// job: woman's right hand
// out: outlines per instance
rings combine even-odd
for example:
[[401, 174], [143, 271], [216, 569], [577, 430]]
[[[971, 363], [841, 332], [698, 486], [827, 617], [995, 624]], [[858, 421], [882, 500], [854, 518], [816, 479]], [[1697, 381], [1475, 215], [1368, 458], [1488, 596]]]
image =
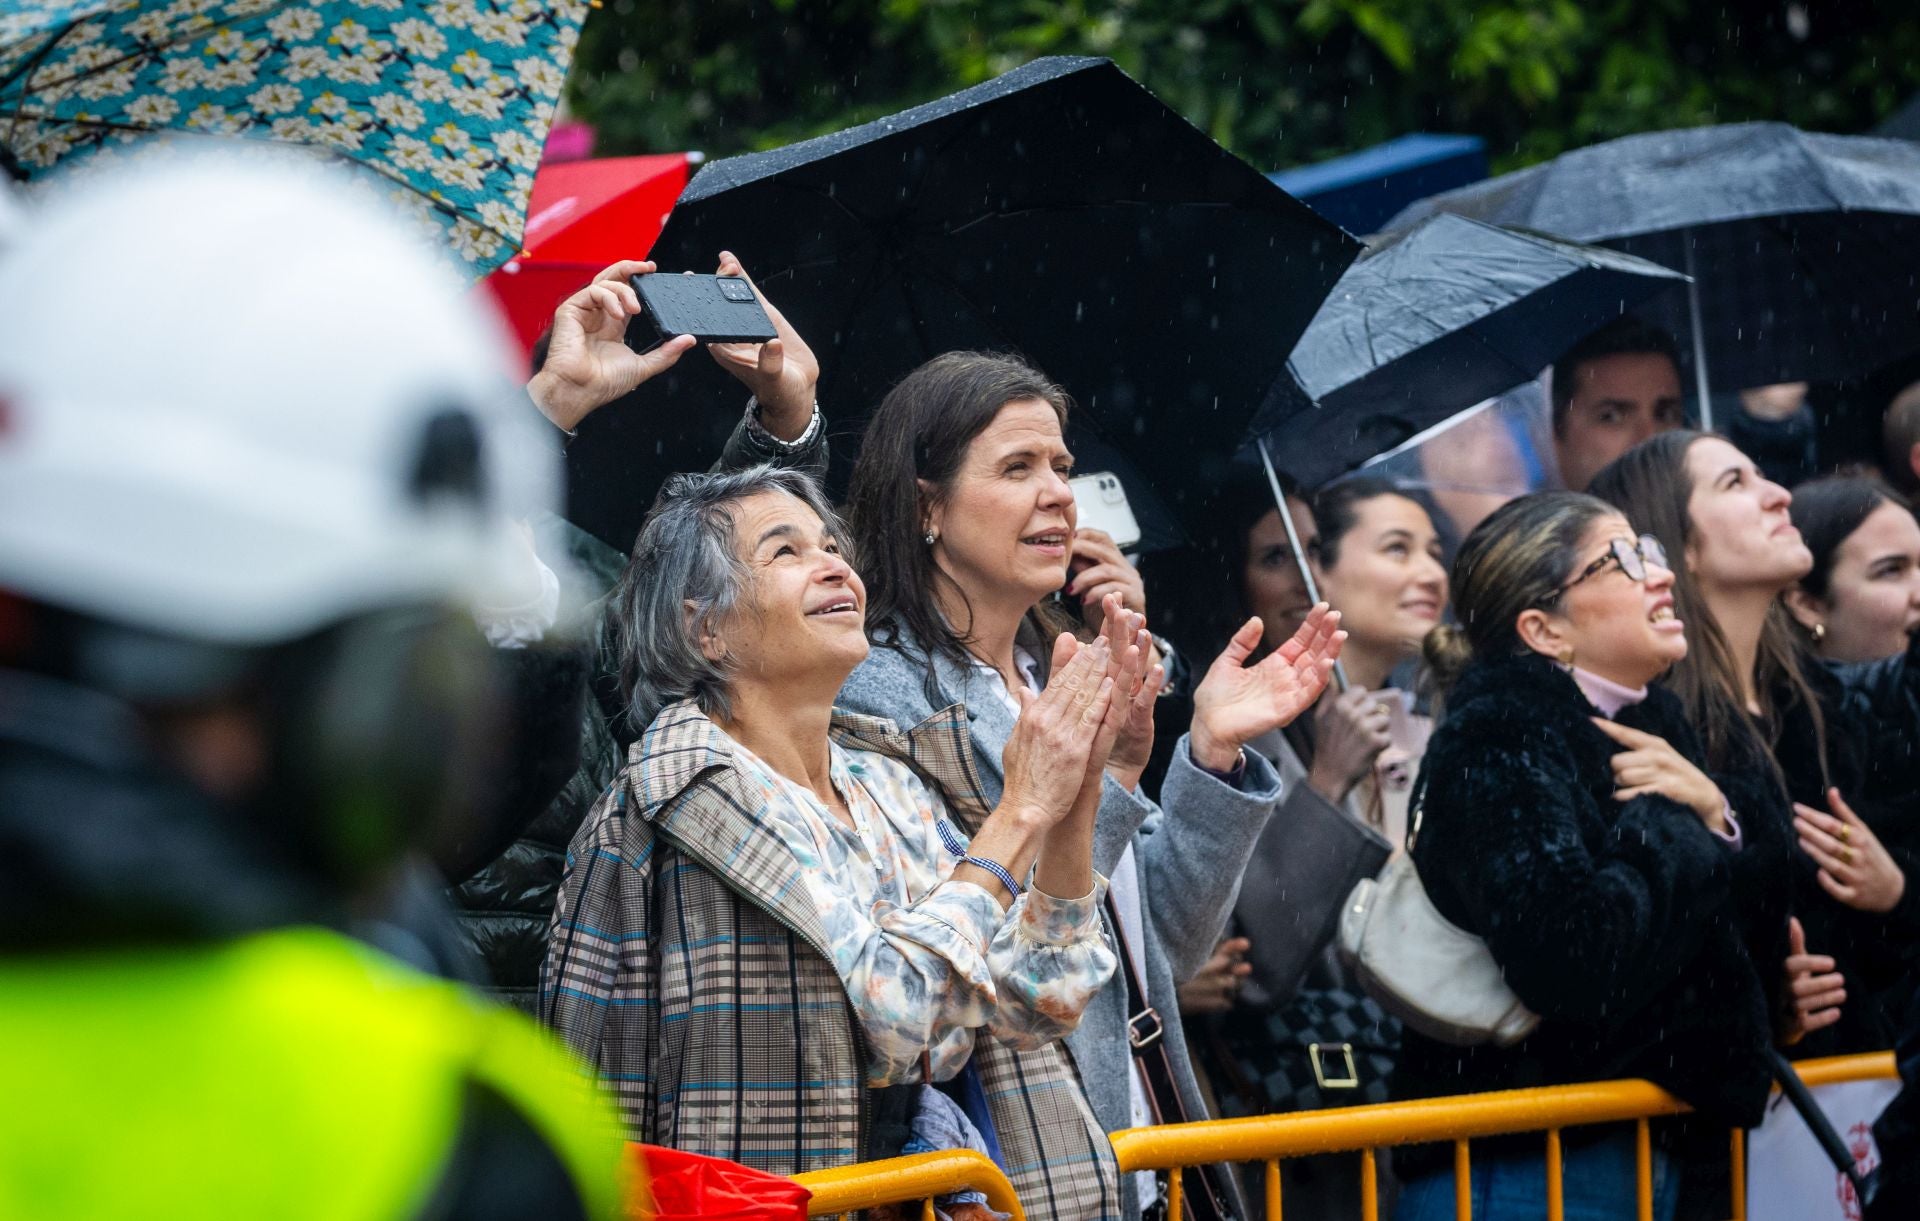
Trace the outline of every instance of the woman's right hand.
[[1002, 763], [1005, 782], [1000, 808], [1017, 810], [1036, 827], [1050, 828], [1068, 814], [1082, 788], [1100, 738], [1111, 748], [1112, 732], [1105, 727], [1117, 684], [1111, 672], [1112, 654], [1106, 639], [1100, 638], [1076, 650], [1038, 695], [1023, 687], [1017, 693], [1023, 708], [1004, 747]]
[[1729, 834], [1727, 799], [1709, 777], [1664, 739], [1596, 716], [1590, 720], [1607, 736], [1624, 748], [1610, 758], [1616, 786], [1615, 801], [1625, 802], [1647, 793], [1657, 793], [1693, 810], [1708, 829], [1722, 836]]
[[1339, 803], [1374, 766], [1376, 759], [1391, 743], [1391, 713], [1379, 694], [1360, 687], [1352, 687], [1344, 693], [1329, 692], [1322, 696], [1314, 712], [1314, 761], [1307, 777], [1308, 785], [1330, 802]]

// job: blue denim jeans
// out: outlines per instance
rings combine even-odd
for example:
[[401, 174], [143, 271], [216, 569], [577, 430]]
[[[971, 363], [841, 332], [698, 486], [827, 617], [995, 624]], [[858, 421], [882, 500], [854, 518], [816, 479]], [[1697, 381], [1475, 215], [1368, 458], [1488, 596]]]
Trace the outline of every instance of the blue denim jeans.
[[[1634, 1221], [1636, 1214], [1635, 1140], [1631, 1129], [1562, 1151], [1564, 1221]], [[1472, 1221], [1543, 1221], [1547, 1217], [1544, 1149], [1539, 1156], [1473, 1157], [1470, 1163]], [[1455, 1177], [1449, 1169], [1404, 1179], [1393, 1221], [1455, 1221]], [[1678, 1200], [1678, 1176], [1665, 1153], [1655, 1148], [1652, 1159], [1654, 1221], [1673, 1221]]]

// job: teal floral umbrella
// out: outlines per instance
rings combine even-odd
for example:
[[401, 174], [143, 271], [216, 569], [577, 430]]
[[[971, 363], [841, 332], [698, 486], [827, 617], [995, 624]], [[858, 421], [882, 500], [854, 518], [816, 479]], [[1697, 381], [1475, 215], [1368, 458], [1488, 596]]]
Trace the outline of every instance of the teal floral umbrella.
[[381, 182], [397, 201], [440, 230], [451, 258], [476, 279], [518, 252], [528, 194], [588, 4], [581, 0], [11, 0], [0, 14], [0, 167], [22, 182], [101, 158], [162, 133], [190, 142], [195, 136], [254, 138], [312, 149], [348, 160]]

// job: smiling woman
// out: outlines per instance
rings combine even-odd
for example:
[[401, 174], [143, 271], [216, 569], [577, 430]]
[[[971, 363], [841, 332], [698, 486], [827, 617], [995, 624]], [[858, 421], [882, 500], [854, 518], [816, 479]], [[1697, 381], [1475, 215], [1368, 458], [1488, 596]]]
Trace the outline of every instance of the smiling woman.
[[845, 530], [808, 476], [761, 467], [734, 474], [674, 477], [662, 491], [610, 601], [621, 675], [644, 736], [573, 840], [542, 979], [542, 1014], [611, 1082], [632, 1137], [790, 1173], [901, 1153], [914, 1114], [953, 1105], [922, 1086], [953, 1076], [981, 1050], [984, 1062], [1015, 1061], [1036, 1089], [1065, 1087], [1072, 1072], [1057, 1045], [1115, 969], [1098, 920], [1104, 882], [1089, 867], [1101, 772], [1126, 711], [1113, 689], [1139, 681], [1145, 654], [1097, 645], [1060, 656], [1061, 682], [1024, 708], [1007, 742], [1007, 781], [990, 809], [965, 766], [965, 723], [949, 713], [910, 728], [835, 713], [835, 695], [866, 654], [864, 584], [848, 562]]
[[[918, 720], [956, 703], [965, 705], [975, 767], [989, 793], [1008, 776], [1008, 731], [1021, 707], [1059, 682], [1059, 655], [1047, 646], [1077, 603], [1086, 637], [1113, 650], [1150, 649], [1143, 582], [1108, 536], [1078, 527], [1065, 429], [1070, 403], [1064, 390], [1016, 358], [959, 351], [934, 358], [900, 381], [876, 410], [852, 474], [848, 513], [873, 591], [867, 615], [875, 647], [842, 691], [842, 706], [902, 721]], [[1104, 1131], [1206, 1114], [1175, 1010], [1175, 987], [1208, 961], [1256, 839], [1274, 807], [1279, 784], [1268, 762], [1246, 744], [1288, 723], [1323, 690], [1342, 639], [1336, 617], [1321, 607], [1259, 663], [1247, 665], [1265, 625], [1249, 617], [1194, 691], [1191, 728], [1176, 746], [1157, 804], [1140, 783], [1153, 741], [1153, 704], [1164, 677], [1160, 667], [1115, 694], [1130, 714], [1111, 755], [1095, 825], [1094, 866], [1112, 876], [1111, 920], [1129, 972], [1094, 999], [1070, 1043], [1084, 1088], [1061, 1100], [1096, 1119]], [[1150, 1176], [1128, 1176], [1116, 1198], [1079, 1203], [1059, 1191], [1083, 1152], [1054, 1135], [1027, 1141], [1024, 1090], [1016, 1090], [995, 1110], [1014, 1185], [1033, 1210], [1041, 1200], [1055, 1217], [1087, 1215], [1085, 1209], [1136, 1218], [1155, 1190]], [[1128, 1036], [1157, 1022], [1165, 1033], [1136, 1058]], [[1112, 1175], [1111, 1147], [1095, 1132], [1097, 1170]], [[1027, 1149], [1007, 1149], [1010, 1130]], [[1190, 1192], [1210, 1185], [1189, 1174]]]

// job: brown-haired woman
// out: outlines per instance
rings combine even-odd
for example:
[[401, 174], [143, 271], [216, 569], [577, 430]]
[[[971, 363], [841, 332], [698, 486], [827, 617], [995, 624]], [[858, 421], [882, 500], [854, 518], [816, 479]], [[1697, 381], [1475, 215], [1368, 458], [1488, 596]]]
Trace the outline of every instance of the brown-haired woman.
[[[1755, 927], [1785, 921], [1784, 903], [1751, 917], [1741, 910], [1741, 891], [1786, 891], [1786, 838], [1745, 833], [1720, 788], [1701, 770], [1701, 752], [1678, 698], [1650, 684], [1689, 652], [1689, 626], [1674, 616], [1673, 583], [1660, 548], [1606, 503], [1578, 493], [1550, 492], [1516, 499], [1492, 514], [1467, 537], [1453, 565], [1453, 595], [1459, 627], [1440, 626], [1427, 636], [1426, 660], [1444, 692], [1444, 714], [1427, 748], [1412, 852], [1428, 894], [1443, 916], [1484, 939], [1511, 987], [1542, 1021], [1515, 1046], [1454, 1047], [1406, 1029], [1394, 1081], [1397, 1096], [1419, 1097], [1624, 1077], [1652, 1078], [1719, 1124], [1752, 1125], [1760, 1119], [1769, 1091], [1770, 1005], [1766, 980], [1780, 978], [1773, 937], [1754, 937]], [[1630, 1131], [1602, 1128], [1567, 1133], [1562, 1181], [1568, 1217], [1631, 1216], [1635, 1159]], [[1471, 1183], [1475, 1221], [1538, 1218], [1545, 1206], [1545, 1164], [1536, 1141], [1477, 1145]], [[1454, 1217], [1455, 1185], [1447, 1149], [1422, 1147], [1401, 1151], [1399, 1221]], [[1655, 1165], [1655, 1217], [1673, 1217], [1690, 1149], [1668, 1136]], [[1742, 887], [1741, 873], [1765, 876]]]
[[[1020, 704], [1043, 685], [1055, 594], [1064, 591], [1102, 633], [1123, 644], [1145, 638], [1145, 594], [1139, 577], [1106, 536], [1077, 529], [1064, 427], [1070, 404], [1064, 390], [1024, 363], [1003, 355], [962, 352], [937, 357], [909, 374], [886, 396], [869, 425], [852, 477], [847, 512], [869, 592], [867, 623], [875, 648], [842, 689], [841, 706], [910, 724], [956, 702], [967, 706], [976, 765], [989, 795], [999, 790], [1002, 750]], [[1244, 745], [1304, 712], [1324, 688], [1342, 640], [1337, 616], [1318, 606], [1296, 635], [1255, 666], [1244, 664], [1261, 639], [1262, 624], [1249, 618], [1195, 689], [1192, 728], [1175, 751], [1157, 804], [1139, 788], [1152, 743], [1152, 704], [1160, 680], [1151, 678], [1133, 693], [1134, 714], [1111, 756], [1095, 829], [1094, 868], [1111, 878], [1110, 905], [1124, 970], [1091, 1004], [1069, 1044], [1093, 1115], [1105, 1132], [1206, 1110], [1186, 1054], [1174, 989], [1207, 961], [1231, 908], [1242, 871], [1280, 792], [1269, 763]], [[1009, 1174], [1030, 1211], [1064, 1212], [1047, 1188], [1050, 1164], [1112, 1152], [1037, 1148], [1029, 1158], [1012, 1153], [1005, 1129], [999, 1135]], [[1133, 1218], [1150, 1202], [1151, 1177], [1126, 1176], [1117, 1215]], [[1029, 1100], [1007, 1083], [1008, 1123], [1015, 1124]]]
[[1877, 667], [1824, 668], [1805, 652], [1781, 596], [1810, 572], [1814, 558], [1790, 516], [1791, 494], [1762, 475], [1749, 457], [1718, 435], [1679, 430], [1653, 437], [1597, 475], [1592, 489], [1661, 541], [1676, 560], [1676, 604], [1691, 629], [1696, 648], [1667, 678], [1704, 742], [1708, 763], [1751, 828], [1792, 823], [1800, 842], [1792, 901], [1805, 932], [1794, 931], [1796, 953], [1808, 944], [1833, 959], [1851, 987], [1829, 997], [1837, 1006], [1812, 1015], [1796, 1054], [1815, 1055], [1885, 1048], [1896, 1034], [1886, 1005], [1912, 990], [1909, 969], [1895, 949], [1920, 937], [1920, 901], [1873, 828], [1884, 821], [1913, 818], [1914, 707], [1908, 694], [1920, 676], [1903, 655]]

